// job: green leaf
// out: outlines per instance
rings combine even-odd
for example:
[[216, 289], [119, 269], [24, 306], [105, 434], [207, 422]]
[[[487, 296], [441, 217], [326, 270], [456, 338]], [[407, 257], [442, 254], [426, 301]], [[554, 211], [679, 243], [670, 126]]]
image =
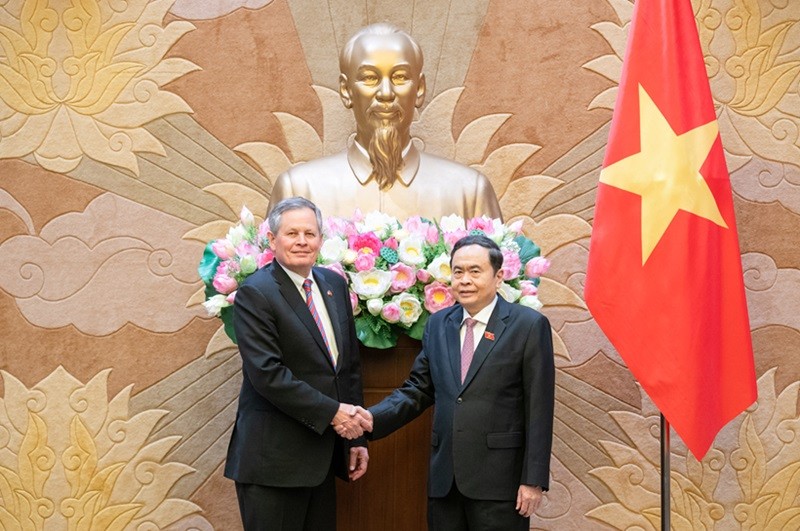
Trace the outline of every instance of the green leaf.
[[234, 311], [234, 306], [229, 306], [221, 309], [221, 313], [220, 317], [223, 322], [226, 335], [229, 337], [234, 344], [237, 344], [233, 323]]
[[[220, 261], [218, 257], [214, 253], [212, 249], [213, 240], [207, 244], [204, 250], [202, 258], [198, 266], [198, 272], [205, 285], [213, 289], [213, 278]], [[208, 289], [206, 292], [208, 298]], [[214, 290], [214, 294], [216, 294], [216, 290]]]
[[397, 343], [397, 333], [385, 322], [369, 314], [357, 316], [355, 320], [356, 335], [363, 345], [371, 348], [384, 349], [395, 347]]
[[541, 256], [541, 248], [525, 236], [521, 235], [514, 239], [514, 241], [520, 248], [519, 255], [523, 265], [533, 258]]
[[410, 337], [414, 339], [421, 340], [423, 335], [424, 329], [430, 314], [428, 311], [423, 311], [418, 320], [407, 330], [406, 334]]

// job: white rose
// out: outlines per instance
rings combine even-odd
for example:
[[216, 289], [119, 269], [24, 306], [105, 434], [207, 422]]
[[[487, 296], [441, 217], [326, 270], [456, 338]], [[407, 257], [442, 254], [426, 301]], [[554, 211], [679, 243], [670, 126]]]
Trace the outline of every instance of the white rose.
[[400, 319], [401, 323], [407, 326], [411, 326], [418, 320], [422, 313], [422, 306], [419, 300], [415, 296], [408, 293], [401, 293], [392, 298], [392, 302], [397, 303], [401, 310]]
[[245, 225], [253, 225], [255, 222], [254, 217], [251, 211], [245, 206], [243, 206], [240, 213], [240, 221]]
[[404, 264], [411, 266], [418, 266], [424, 263], [425, 259], [423, 248], [424, 241], [418, 237], [410, 237], [401, 241], [397, 250], [399, 258]]
[[443, 253], [434, 259], [426, 269], [434, 279], [442, 283], [448, 284], [450, 282], [451, 278], [450, 257], [445, 253]]
[[367, 214], [361, 224], [359, 224], [360, 232], [373, 232], [382, 239], [387, 238], [393, 226], [397, 225], [397, 220], [393, 217], [381, 212], [374, 211]]
[[343, 264], [348, 265], [353, 264], [358, 256], [358, 254], [355, 250], [347, 248], [344, 252], [342, 260]]
[[519, 302], [519, 304], [533, 309], [538, 311], [544, 306], [537, 296], [533, 295], [522, 296]]
[[515, 288], [503, 281], [498, 288], [498, 293], [507, 301], [511, 303], [516, 302], [519, 298], [521, 294], [521, 290]]
[[235, 248], [243, 241], [247, 238], [247, 232], [244, 226], [237, 224], [228, 231], [226, 238]]
[[226, 295], [218, 294], [211, 297], [203, 303], [203, 305], [207, 312], [209, 316], [218, 317], [221, 313], [221, 309], [232, 305], [226, 300]]
[[466, 229], [465, 220], [459, 216], [455, 214], [451, 214], [451, 215], [440, 218], [439, 224], [443, 232], [449, 233], [460, 229], [464, 230]]
[[388, 290], [391, 286], [392, 275], [390, 271], [375, 270], [350, 273], [353, 291], [363, 299], [372, 299], [381, 298]]
[[320, 256], [324, 264], [329, 264], [342, 261], [348, 248], [348, 243], [343, 239], [335, 236], [326, 240], [320, 248]]
[[403, 240], [409, 237], [410, 233], [404, 228], [401, 225], [400, 227], [396, 229], [392, 232], [391, 236], [395, 238], [398, 242]]
[[493, 229], [492, 227], [492, 233], [488, 236], [499, 245], [503, 241], [505, 233], [505, 227], [500, 219], [496, 218], [492, 220]]
[[374, 316], [379, 315], [381, 311], [383, 306], [383, 301], [379, 298], [374, 299], [369, 299], [366, 304], [368, 312]]

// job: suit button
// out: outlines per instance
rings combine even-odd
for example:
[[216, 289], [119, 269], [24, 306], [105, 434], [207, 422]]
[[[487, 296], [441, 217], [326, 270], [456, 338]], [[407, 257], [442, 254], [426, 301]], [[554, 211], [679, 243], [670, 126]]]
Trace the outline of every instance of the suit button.
[[463, 402], [463, 398], [459, 397], [456, 402], [459, 404], [461, 404]]

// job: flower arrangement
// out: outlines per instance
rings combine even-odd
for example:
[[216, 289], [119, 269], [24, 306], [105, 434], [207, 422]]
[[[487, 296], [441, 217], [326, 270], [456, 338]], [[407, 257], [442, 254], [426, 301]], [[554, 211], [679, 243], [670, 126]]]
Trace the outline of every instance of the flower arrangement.
[[[362, 213], [357, 211], [351, 219], [331, 217], [325, 219], [323, 241], [316, 263], [341, 275], [348, 283], [358, 338], [366, 347], [389, 348], [395, 346], [400, 333], [421, 340], [426, 321], [431, 314], [453, 305], [455, 301], [450, 291], [450, 252], [456, 241], [469, 234], [482, 233], [497, 242], [504, 256], [502, 283], [498, 292], [507, 300], [537, 309], [543, 307], [537, 296], [540, 277], [551, 264], [540, 255], [540, 248], [521, 233], [521, 221], [505, 226], [500, 220], [482, 217], [466, 220], [454, 214], [434, 222], [417, 216], [402, 221], [381, 212]], [[238, 224], [231, 228], [225, 238], [212, 241], [207, 245], [198, 271], [206, 286], [206, 308], [210, 315], [222, 317], [227, 335], [235, 342], [232, 324], [232, 306], [237, 288], [246, 277], [273, 260], [267, 241], [268, 221], [257, 224], [251, 212], [244, 206]]]

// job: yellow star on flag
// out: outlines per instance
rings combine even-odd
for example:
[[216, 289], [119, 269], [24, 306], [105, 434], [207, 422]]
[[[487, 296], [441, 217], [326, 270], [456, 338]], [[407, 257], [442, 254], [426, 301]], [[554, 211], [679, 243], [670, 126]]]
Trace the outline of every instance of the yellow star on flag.
[[722, 227], [727, 228], [714, 197], [700, 171], [718, 135], [718, 128], [716, 119], [677, 136], [666, 118], [641, 85], [638, 86], [639, 98], [640, 152], [608, 166], [601, 171], [600, 182], [641, 196], [642, 265], [644, 265], [679, 210], [705, 218]]

